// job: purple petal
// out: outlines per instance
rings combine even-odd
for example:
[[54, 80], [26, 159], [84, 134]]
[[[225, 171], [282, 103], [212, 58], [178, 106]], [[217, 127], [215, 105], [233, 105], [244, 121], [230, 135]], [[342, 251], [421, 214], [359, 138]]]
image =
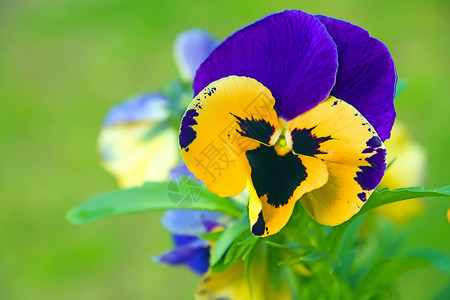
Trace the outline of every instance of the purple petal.
[[161, 221], [164, 227], [169, 230], [172, 234], [181, 235], [197, 235], [207, 233], [208, 226], [205, 225], [205, 221], [209, 221], [213, 222], [220, 223], [224, 216], [223, 214], [216, 212], [205, 211], [187, 210], [169, 210], [165, 212], [165, 213]]
[[187, 262], [203, 249], [201, 248], [180, 247], [173, 250], [167, 252], [157, 259], [160, 262], [166, 263], [172, 265], [181, 264]]
[[327, 98], [335, 82], [337, 67], [337, 53], [336, 46], [323, 25], [313, 16], [298, 10], [292, 10], [272, 14], [256, 22], [245, 27], [228, 37], [221, 45], [216, 48], [198, 70], [193, 85], [195, 94], [197, 94], [210, 83], [221, 78], [232, 75], [245, 76], [256, 79], [271, 91], [276, 101], [276, 106], [279, 116], [289, 120], [309, 110], [323, 100]]
[[187, 266], [194, 272], [200, 275], [202, 275], [207, 272], [208, 268], [209, 268], [210, 248], [208, 247], [209, 248], [205, 248], [200, 251], [195, 255], [187, 262]]
[[177, 36], [174, 46], [174, 56], [181, 78], [187, 81], [192, 81], [199, 66], [209, 55], [217, 45], [217, 41], [208, 33], [200, 29], [192, 29], [183, 32]]
[[177, 235], [173, 235], [174, 245], [175, 243], [175, 249], [169, 251], [164, 254], [160, 257], [155, 259], [159, 261], [170, 264], [178, 264], [185, 263], [192, 259], [195, 255], [205, 248], [209, 248], [209, 244], [205, 241], [201, 239], [194, 236]]
[[124, 102], [118, 104], [111, 109], [106, 116], [103, 122], [103, 126], [111, 126], [122, 123], [149, 122], [158, 122], [167, 119], [169, 115], [168, 104], [169, 106], [169, 100], [164, 95], [157, 93], [148, 93], [124, 101]]
[[339, 66], [337, 76], [336, 83], [330, 95], [343, 100], [355, 107], [371, 124], [375, 129], [382, 140], [389, 138], [391, 129], [396, 115], [393, 103], [397, 76], [392, 58], [386, 46], [378, 40], [370, 36], [366, 30], [347, 22], [324, 16], [316, 16], [325, 26], [337, 45]]
[[175, 248], [179, 248], [180, 247], [189, 245], [194, 243], [199, 240], [199, 238], [195, 236], [190, 235], [174, 234], [173, 233], [172, 237]]

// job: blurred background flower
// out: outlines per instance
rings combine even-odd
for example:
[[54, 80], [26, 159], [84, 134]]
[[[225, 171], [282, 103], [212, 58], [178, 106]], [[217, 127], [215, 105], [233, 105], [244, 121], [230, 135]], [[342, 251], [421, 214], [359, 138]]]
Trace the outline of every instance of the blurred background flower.
[[174, 43], [174, 57], [180, 76], [187, 84], [186, 91], [175, 91], [169, 90], [170, 98], [162, 93], [154, 92], [147, 93], [130, 99], [116, 105], [109, 111], [104, 120], [98, 143], [102, 162], [104, 167], [117, 178], [119, 186], [124, 187], [138, 186], [147, 181], [159, 181], [168, 180], [171, 171], [179, 162], [181, 157], [178, 148], [178, 130], [181, 117], [177, 115], [180, 109], [183, 113], [186, 107], [182, 101], [185, 93], [190, 94], [189, 99], [193, 96], [190, 85], [195, 75], [196, 70], [214, 48], [217, 42], [211, 35], [200, 29], [185, 30], [177, 36]]
[[199, 29], [191, 29], [183, 32], [177, 36], [174, 45], [174, 57], [181, 79], [189, 83], [193, 81], [196, 72], [200, 65], [209, 55], [218, 43], [212, 36], [203, 30]]
[[[417, 186], [423, 186], [427, 170], [426, 165], [426, 152], [422, 145], [415, 141], [411, 135], [405, 124], [397, 119], [391, 134], [391, 138], [385, 142], [388, 156], [387, 155], [388, 168], [379, 186], [380, 189], [385, 188], [394, 189]], [[423, 211], [423, 202], [419, 199], [412, 199], [405, 201], [399, 202], [379, 207], [375, 211], [380, 213], [397, 223], [402, 224], [406, 223]]]
[[149, 93], [137, 97], [114, 106], [105, 117], [102, 130], [98, 142], [103, 166], [117, 178], [119, 186], [124, 187], [138, 186], [147, 181], [160, 181], [167, 180], [171, 170], [179, 163], [179, 154], [177, 142], [177, 131], [170, 123], [171, 112], [170, 107], [170, 100], [161, 94]]
[[154, 257], [155, 261], [172, 265], [185, 265], [195, 273], [202, 275], [209, 269], [210, 249], [210, 243], [200, 237], [200, 235], [223, 229], [226, 223], [226, 219], [223, 214], [219, 213], [193, 210], [174, 210], [172, 211], [166, 211], [162, 219], [162, 224], [172, 235], [174, 243], [174, 249], [167, 252], [159, 257]]
[[[94, 195], [117, 188], [115, 180], [100, 167], [95, 147], [104, 114], [113, 106], [132, 95], [161, 90], [167, 81], [177, 76], [178, 71], [172, 56], [174, 38], [186, 28], [204, 28], [221, 39], [245, 25], [274, 11], [295, 8], [347, 20], [364, 28], [388, 45], [396, 64], [399, 78], [408, 78], [409, 86], [396, 101], [397, 114], [428, 154], [428, 176], [425, 183], [428, 188], [447, 185], [448, 176], [450, 133], [445, 129], [450, 128], [449, 102], [442, 92], [450, 77], [448, 50], [450, 42], [449, 2], [440, 0], [364, 2], [355, 0], [314, 2], [310, 1], [243, 2], [235, 0], [223, 2], [200, 1], [195, 3], [177, 0], [163, 3], [150, 1], [125, 0], [109, 1], [99, 0], [83, 1], [53, 0], [1, 1], [0, 6], [0, 99], [0, 155], [2, 170], [0, 174], [0, 227], [2, 244], [0, 248], [0, 299], [121, 299], [125, 298], [182, 299], [194, 293], [199, 278], [185, 268], [172, 268], [154, 263], [147, 255], [163, 253], [171, 247], [171, 239], [160, 223], [161, 213], [150, 213], [108, 219], [81, 227], [72, 226], [63, 218], [67, 210]], [[448, 208], [446, 201], [429, 201], [421, 214], [404, 229], [409, 236], [406, 247], [434, 247], [450, 252], [450, 242], [445, 237], [450, 235], [450, 226], [443, 215]], [[448, 284], [448, 276], [430, 267], [407, 273], [398, 282], [400, 299], [428, 299]]]

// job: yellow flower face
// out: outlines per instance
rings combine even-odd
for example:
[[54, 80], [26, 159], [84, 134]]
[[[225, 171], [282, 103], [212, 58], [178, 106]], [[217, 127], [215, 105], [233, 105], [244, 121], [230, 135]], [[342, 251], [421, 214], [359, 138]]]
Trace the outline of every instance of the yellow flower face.
[[265, 236], [277, 233], [286, 225], [293, 211], [295, 204], [299, 199], [311, 216], [317, 221], [326, 225], [338, 225], [357, 213], [379, 182], [385, 170], [385, 148], [372, 126], [355, 108], [343, 101], [331, 96], [312, 109], [291, 120], [280, 118], [281, 113], [271, 92], [254, 78], [230, 76], [213, 82], [196, 96], [188, 108], [182, 121], [180, 136], [181, 154], [188, 168], [196, 177], [204, 182], [209, 190], [222, 197], [235, 196], [247, 188], [250, 194], [249, 213], [251, 228], [254, 235]]

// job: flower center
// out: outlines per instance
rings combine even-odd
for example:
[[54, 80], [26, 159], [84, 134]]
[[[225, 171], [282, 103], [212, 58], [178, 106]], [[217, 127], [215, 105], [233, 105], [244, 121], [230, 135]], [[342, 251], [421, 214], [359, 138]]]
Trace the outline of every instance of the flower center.
[[283, 156], [289, 152], [291, 151], [291, 144], [292, 146], [291, 137], [289, 132], [287, 129], [283, 129], [279, 137], [274, 146], [276, 151], [279, 156]]

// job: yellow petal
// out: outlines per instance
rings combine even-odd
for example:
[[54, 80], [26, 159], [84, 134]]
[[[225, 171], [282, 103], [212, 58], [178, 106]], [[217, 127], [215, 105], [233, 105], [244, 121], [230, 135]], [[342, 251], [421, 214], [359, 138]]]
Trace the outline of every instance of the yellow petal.
[[224, 271], [219, 273], [209, 271], [202, 279], [197, 289], [195, 297], [196, 300], [216, 300], [220, 299], [239, 300], [287, 300], [291, 299], [288, 287], [285, 282], [281, 280], [278, 291], [272, 283], [269, 272], [269, 267], [265, 253], [257, 253], [253, 252], [252, 262], [249, 269], [249, 277], [251, 285], [251, 293], [246, 279], [244, 262], [240, 259], [233, 265]]
[[171, 129], [167, 129], [151, 139], [143, 140], [143, 138], [155, 124], [144, 122], [138, 123], [119, 124], [103, 128], [99, 138], [99, 149], [102, 156], [103, 166], [116, 177], [121, 187], [129, 187], [142, 185], [146, 181], [163, 181], [169, 178], [170, 170], [175, 167], [179, 160], [179, 156], [177, 152], [177, 141], [176, 132]]
[[251, 180], [248, 180], [247, 187], [250, 193], [249, 210], [249, 216], [252, 234], [263, 237], [277, 233], [285, 226], [292, 214], [296, 201], [304, 194], [322, 186], [328, 181], [328, 172], [325, 163], [319, 159], [302, 155], [296, 155], [291, 152], [279, 157], [274, 147], [260, 146], [262, 147], [246, 152], [251, 166]]
[[274, 109], [275, 101], [269, 90], [257, 81], [246, 77], [230, 76], [214, 82], [209, 85], [193, 99], [184, 116], [181, 124], [179, 141], [180, 141], [181, 154], [188, 168], [196, 177], [204, 182], [209, 190], [222, 197], [231, 196], [236, 196], [244, 190], [250, 169], [246, 160], [245, 151], [257, 148], [261, 143], [267, 144], [274, 143], [275, 135], [280, 132], [276, 113]]
[[289, 127], [292, 137], [292, 147], [294, 152], [315, 157], [324, 161], [328, 168], [329, 178], [327, 183], [322, 187], [303, 196], [300, 200], [312, 218], [322, 224], [335, 226], [341, 224], [358, 212], [382, 178], [386, 167], [385, 161], [386, 151], [376, 132], [366, 119], [353, 107], [345, 102], [330, 96], [316, 107], [293, 120]]

